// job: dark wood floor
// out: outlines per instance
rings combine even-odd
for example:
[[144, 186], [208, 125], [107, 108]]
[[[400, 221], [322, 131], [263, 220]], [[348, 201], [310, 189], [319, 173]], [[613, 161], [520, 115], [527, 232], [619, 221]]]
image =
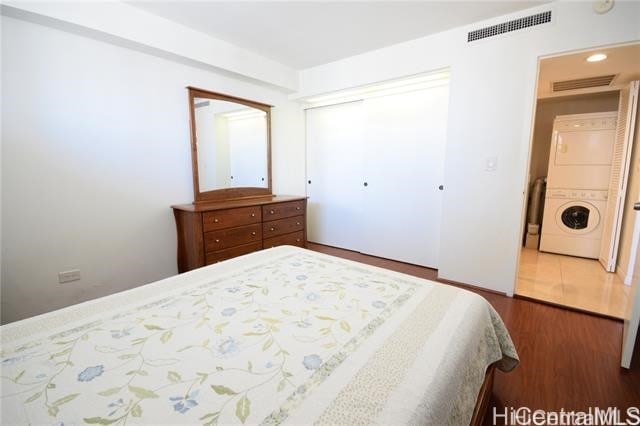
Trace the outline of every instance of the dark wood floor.
[[[521, 362], [517, 369], [509, 373], [496, 372], [492, 404], [499, 409], [506, 407], [528, 407], [532, 409], [559, 410], [586, 410], [589, 406], [626, 408], [640, 405], [640, 340], [636, 345], [632, 368], [627, 370], [620, 367], [620, 352], [622, 337], [622, 322], [498, 294], [474, 288], [466, 288], [485, 297], [501, 315], [511, 335], [519, 354]], [[436, 270], [365, 255], [355, 252], [309, 243], [309, 249], [393, 270], [428, 279], [437, 280]]]

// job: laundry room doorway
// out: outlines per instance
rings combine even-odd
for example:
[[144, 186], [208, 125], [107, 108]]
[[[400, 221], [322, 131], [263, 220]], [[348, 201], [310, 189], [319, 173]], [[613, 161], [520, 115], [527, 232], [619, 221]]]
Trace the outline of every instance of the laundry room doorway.
[[525, 215], [515, 294], [522, 297], [619, 319], [624, 318], [632, 292], [631, 284], [640, 231], [632, 205], [640, 199], [640, 136], [637, 103], [640, 74], [640, 42], [543, 58], [539, 60], [535, 115], [530, 155]]

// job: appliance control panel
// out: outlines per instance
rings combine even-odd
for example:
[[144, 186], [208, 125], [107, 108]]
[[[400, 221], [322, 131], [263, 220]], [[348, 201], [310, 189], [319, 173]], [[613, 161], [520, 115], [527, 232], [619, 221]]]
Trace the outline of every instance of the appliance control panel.
[[604, 130], [616, 130], [616, 117], [600, 117], [598, 118], [576, 119], [555, 119], [554, 126], [555, 130], [568, 131], [581, 131]]
[[606, 201], [608, 197], [608, 191], [604, 190], [563, 189], [548, 189], [546, 197], [549, 198], [560, 198], [564, 199], [585, 200]]

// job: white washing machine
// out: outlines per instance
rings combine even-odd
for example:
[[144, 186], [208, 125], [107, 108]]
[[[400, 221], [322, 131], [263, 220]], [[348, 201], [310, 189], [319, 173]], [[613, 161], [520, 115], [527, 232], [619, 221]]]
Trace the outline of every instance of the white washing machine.
[[597, 259], [599, 256], [608, 191], [600, 190], [558, 189], [548, 189], [546, 193], [540, 247], [540, 251]]

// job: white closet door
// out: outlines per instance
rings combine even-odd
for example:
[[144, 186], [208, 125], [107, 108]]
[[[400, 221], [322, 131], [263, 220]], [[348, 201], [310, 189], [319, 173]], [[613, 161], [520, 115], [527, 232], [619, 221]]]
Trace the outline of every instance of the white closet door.
[[267, 124], [264, 116], [252, 117], [232, 120], [228, 120], [228, 134], [230, 157], [230, 172], [233, 177], [232, 184], [236, 187], [266, 187], [268, 171], [266, 163], [264, 159], [268, 157], [267, 150]]
[[309, 241], [352, 250], [359, 250], [360, 242], [360, 228], [362, 219], [362, 155], [363, 151], [362, 116], [362, 102], [358, 101], [306, 110], [307, 170], [307, 194], [308, 198], [307, 217], [307, 237]]
[[368, 99], [364, 101], [365, 172], [363, 181], [364, 199], [363, 233], [361, 251], [378, 256], [430, 267], [437, 268], [440, 238], [442, 192], [438, 187], [443, 184], [448, 100], [448, 85], [418, 91]]
[[627, 88], [620, 91], [620, 97], [616, 130], [616, 137], [614, 147], [607, 206], [604, 218], [604, 225], [599, 260], [607, 271], [614, 272], [616, 267], [617, 255], [620, 236], [630, 162], [633, 137], [637, 107], [639, 82], [634, 80]]

